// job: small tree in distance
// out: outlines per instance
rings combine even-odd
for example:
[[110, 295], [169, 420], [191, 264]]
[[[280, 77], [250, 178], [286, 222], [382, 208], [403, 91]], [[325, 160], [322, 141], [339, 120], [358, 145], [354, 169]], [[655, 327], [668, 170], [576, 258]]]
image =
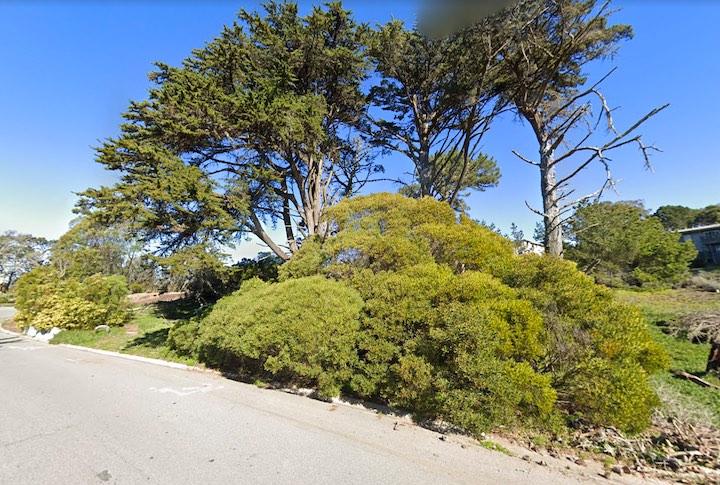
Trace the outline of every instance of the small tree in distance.
[[47, 263], [49, 252], [53, 242], [42, 238], [13, 231], [7, 231], [0, 235], [0, 292], [8, 292], [16, 283], [21, 276], [36, 267]]
[[566, 248], [568, 258], [578, 263], [579, 269], [595, 277], [597, 281], [614, 286], [667, 286], [677, 283], [687, 276], [688, 267], [698, 254], [691, 240], [681, 244], [678, 233], [665, 231], [661, 222], [655, 217], [650, 217], [641, 204], [636, 202], [622, 202], [614, 203], [604, 202], [580, 207], [567, 225], [567, 232], [570, 237], [570, 245]]

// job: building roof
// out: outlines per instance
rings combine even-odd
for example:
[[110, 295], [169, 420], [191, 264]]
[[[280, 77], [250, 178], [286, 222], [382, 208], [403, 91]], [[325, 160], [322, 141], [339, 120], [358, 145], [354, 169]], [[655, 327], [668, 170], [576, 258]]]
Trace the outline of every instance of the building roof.
[[684, 234], [689, 233], [702, 232], [712, 230], [720, 230], [720, 224], [713, 224], [711, 225], [701, 226], [690, 228], [678, 230], [678, 232]]

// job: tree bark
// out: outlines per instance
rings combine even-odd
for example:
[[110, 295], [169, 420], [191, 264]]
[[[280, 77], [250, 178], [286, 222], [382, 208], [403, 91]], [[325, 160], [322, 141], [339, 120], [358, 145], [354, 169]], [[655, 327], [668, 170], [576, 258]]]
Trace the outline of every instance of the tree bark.
[[541, 191], [543, 202], [544, 236], [544, 240], [545, 252], [550, 255], [561, 258], [563, 257], [563, 236], [560, 213], [558, 189], [556, 185], [556, 172], [554, 164], [554, 151], [552, 148], [552, 143], [548, 140], [542, 140], [540, 147], [540, 157]]

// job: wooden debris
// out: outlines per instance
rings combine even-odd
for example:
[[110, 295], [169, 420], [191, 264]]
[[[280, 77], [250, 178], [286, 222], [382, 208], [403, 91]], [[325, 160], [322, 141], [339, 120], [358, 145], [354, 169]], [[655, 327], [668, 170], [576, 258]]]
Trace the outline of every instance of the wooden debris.
[[700, 385], [704, 387], [708, 387], [716, 389], [720, 389], [720, 387], [702, 379], [699, 377], [684, 371], [673, 371], [674, 375], [677, 377], [684, 378], [696, 384]]

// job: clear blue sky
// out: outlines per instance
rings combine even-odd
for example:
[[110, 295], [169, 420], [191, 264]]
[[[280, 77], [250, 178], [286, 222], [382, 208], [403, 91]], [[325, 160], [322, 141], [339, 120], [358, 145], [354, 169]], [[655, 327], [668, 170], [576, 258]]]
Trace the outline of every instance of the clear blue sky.
[[[147, 76], [154, 60], [177, 65], [195, 49], [216, 36], [240, 8], [259, 9], [257, 2], [208, 1], [74, 1], [0, 0], [0, 232], [11, 229], [55, 239], [66, 231], [78, 190], [113, 182], [114, 176], [94, 162], [93, 146], [116, 133], [129, 100], [144, 99], [148, 87]], [[670, 102], [671, 106], [641, 128], [646, 140], [664, 150], [653, 157], [655, 174], [645, 171], [639, 154], [631, 150], [613, 156], [614, 174], [623, 181], [619, 186], [620, 195], [608, 199], [644, 200], [649, 209], [670, 203], [698, 207], [720, 202], [720, 168], [718, 155], [720, 92], [717, 86], [720, 71], [720, 3], [709, 1], [616, 1], [615, 6], [621, 9], [612, 20], [633, 25], [636, 38], [624, 44], [616, 58], [593, 67], [592, 80], [613, 67], [619, 68], [602, 88], [611, 106], [620, 108], [615, 114], [618, 127], [624, 127], [654, 107]], [[514, 220], [530, 237], [537, 218], [525, 206], [525, 200], [539, 206], [538, 173], [511, 154], [513, 148], [530, 157], [537, 151], [531, 130], [509, 117], [500, 120], [486, 138], [484, 150], [497, 159], [503, 173], [500, 187], [470, 197], [471, 216], [493, 222], [506, 231]], [[359, 20], [374, 23], [388, 21], [392, 16], [412, 22], [418, 7], [414, 2], [346, 1]], [[403, 157], [395, 156], [383, 160], [391, 173], [410, 170]], [[580, 182], [579, 191], [590, 191], [598, 181], [597, 174], [590, 172]], [[246, 254], [254, 254], [260, 248], [253, 244]]]

